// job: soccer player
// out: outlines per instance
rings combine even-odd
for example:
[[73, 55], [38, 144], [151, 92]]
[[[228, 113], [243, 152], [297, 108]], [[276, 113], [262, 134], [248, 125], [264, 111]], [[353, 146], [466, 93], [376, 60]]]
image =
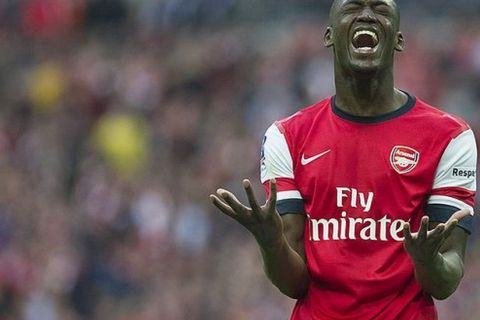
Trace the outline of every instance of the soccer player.
[[466, 242], [472, 223], [477, 154], [473, 133], [466, 123], [429, 105], [411, 94], [395, 88], [393, 81], [394, 52], [404, 49], [404, 38], [399, 29], [399, 11], [394, 0], [334, 0], [330, 13], [330, 24], [324, 35], [325, 46], [333, 49], [336, 94], [272, 125], [267, 131], [263, 143], [261, 165], [261, 180], [269, 197], [265, 205], [259, 205], [248, 180], [242, 181], [250, 204], [245, 206], [229, 191], [220, 189], [209, 197], [217, 208], [239, 222], [253, 234], [261, 250], [265, 271], [271, 282], [285, 294], [297, 300], [291, 319], [296, 320], [348, 319], [355, 320], [369, 319], [404, 320], [436, 319], [437, 315], [432, 298], [445, 299], [455, 291], [464, 273], [463, 265]]

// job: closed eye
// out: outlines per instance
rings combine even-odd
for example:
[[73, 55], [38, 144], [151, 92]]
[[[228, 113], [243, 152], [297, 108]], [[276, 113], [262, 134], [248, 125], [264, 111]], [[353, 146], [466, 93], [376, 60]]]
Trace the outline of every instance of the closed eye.
[[379, 4], [374, 5], [374, 10], [380, 14], [385, 15], [387, 15], [391, 13], [391, 8], [387, 4], [381, 3], [377, 3]]
[[348, 2], [350, 3], [345, 4], [341, 10], [344, 13], [349, 13], [359, 11], [357, 10], [361, 9], [362, 5], [360, 2], [354, 1]]

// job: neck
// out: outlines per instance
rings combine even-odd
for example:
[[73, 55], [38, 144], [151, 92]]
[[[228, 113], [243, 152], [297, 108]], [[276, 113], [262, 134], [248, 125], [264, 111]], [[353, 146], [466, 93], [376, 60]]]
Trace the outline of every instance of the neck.
[[396, 110], [405, 104], [408, 98], [404, 93], [394, 88], [393, 73], [392, 68], [382, 72], [361, 74], [341, 72], [336, 67], [335, 71], [336, 101], [337, 107], [352, 115], [359, 116], [376, 116], [388, 113]]

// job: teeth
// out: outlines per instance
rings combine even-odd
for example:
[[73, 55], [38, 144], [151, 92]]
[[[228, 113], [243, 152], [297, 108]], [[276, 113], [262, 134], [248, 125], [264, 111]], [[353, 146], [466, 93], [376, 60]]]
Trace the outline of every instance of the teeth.
[[377, 34], [371, 31], [365, 30], [362, 30], [355, 32], [354, 37], [355, 40], [358, 36], [365, 34], [370, 36], [376, 41], [374, 42], [378, 42], [378, 38]]

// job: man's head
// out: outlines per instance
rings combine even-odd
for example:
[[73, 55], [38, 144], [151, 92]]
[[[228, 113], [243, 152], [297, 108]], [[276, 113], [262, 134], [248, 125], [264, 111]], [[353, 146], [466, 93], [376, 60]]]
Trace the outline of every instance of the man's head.
[[334, 0], [330, 12], [330, 24], [325, 33], [324, 41], [326, 46], [334, 48], [336, 65], [345, 70], [363, 73], [375, 72], [393, 67], [393, 61], [394, 51], [402, 51], [404, 46], [403, 34], [399, 31], [400, 17], [398, 8], [394, 0]]

